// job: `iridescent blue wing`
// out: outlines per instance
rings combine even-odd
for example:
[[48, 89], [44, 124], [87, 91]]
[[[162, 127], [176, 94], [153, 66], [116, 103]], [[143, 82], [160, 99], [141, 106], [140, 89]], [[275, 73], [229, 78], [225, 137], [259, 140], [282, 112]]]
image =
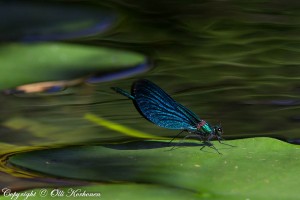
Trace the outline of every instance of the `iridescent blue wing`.
[[132, 96], [134, 96], [134, 103], [138, 111], [147, 119], [153, 123], [159, 126], [170, 129], [191, 129], [195, 128], [200, 119], [197, 115], [182, 105], [178, 103], [173, 99], [165, 92], [155, 84], [147, 80], [142, 79], [137, 81], [132, 85], [131, 92]]

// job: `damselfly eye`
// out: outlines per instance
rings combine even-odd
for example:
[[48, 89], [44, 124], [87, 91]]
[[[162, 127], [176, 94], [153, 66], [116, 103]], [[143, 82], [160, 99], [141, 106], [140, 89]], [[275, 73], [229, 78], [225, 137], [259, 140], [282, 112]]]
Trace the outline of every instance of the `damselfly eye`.
[[221, 136], [223, 133], [223, 131], [221, 127], [216, 127], [216, 129], [215, 130], [217, 135]]

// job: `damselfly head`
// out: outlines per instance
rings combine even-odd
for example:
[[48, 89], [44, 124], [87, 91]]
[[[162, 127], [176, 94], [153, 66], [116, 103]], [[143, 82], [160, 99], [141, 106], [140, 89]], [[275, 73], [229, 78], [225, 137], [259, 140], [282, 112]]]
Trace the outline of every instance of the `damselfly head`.
[[221, 125], [217, 125], [215, 126], [214, 127], [214, 131], [215, 135], [219, 138], [220, 137], [223, 135], [223, 130]]

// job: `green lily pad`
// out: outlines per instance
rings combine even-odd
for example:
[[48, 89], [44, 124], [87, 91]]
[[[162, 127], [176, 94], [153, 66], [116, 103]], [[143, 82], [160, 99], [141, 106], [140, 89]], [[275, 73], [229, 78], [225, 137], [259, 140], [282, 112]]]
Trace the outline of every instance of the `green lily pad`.
[[1, 61], [0, 76], [0, 89], [12, 88], [24, 84], [47, 81], [54, 81], [59, 80], [72, 79], [88, 75], [95, 72], [106, 72], [124, 69], [145, 62], [145, 57], [142, 55], [137, 53], [100, 47], [96, 47], [81, 45], [57, 43], [45, 43], [23, 44], [13, 44], [0, 45], [0, 57]]
[[[9, 164], [36, 172], [59, 177], [113, 183], [117, 182], [146, 183], [180, 189], [184, 191], [193, 191], [194, 194], [207, 199], [296, 199], [299, 179], [296, 175], [300, 173], [299, 162], [300, 147], [277, 140], [268, 138], [252, 138], [226, 142], [237, 147], [230, 147], [214, 142], [222, 155], [207, 147], [203, 151], [199, 151], [201, 144], [188, 142], [179, 146], [187, 146], [170, 151], [171, 147], [164, 141], [144, 141], [119, 144], [71, 147], [67, 148], [50, 149], [17, 154], [9, 158]], [[131, 200], [136, 196], [135, 189], [126, 191], [131, 195], [126, 194]], [[116, 190], [111, 189], [111, 193]]]

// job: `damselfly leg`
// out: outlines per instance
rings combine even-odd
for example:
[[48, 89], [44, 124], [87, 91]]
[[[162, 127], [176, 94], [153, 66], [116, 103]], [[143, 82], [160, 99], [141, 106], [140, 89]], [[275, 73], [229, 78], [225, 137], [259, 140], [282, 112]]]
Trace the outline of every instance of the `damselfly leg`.
[[207, 141], [203, 141], [203, 145], [200, 149], [201, 151], [206, 147], [208, 147], [214, 149], [218, 154], [222, 155], [223, 154], [218, 151], [218, 150], [211, 142]]
[[217, 137], [218, 140], [220, 144], [226, 145], [232, 147], [237, 147], [233, 145], [232, 145], [222, 142], [222, 141], [226, 140], [220, 137]]

